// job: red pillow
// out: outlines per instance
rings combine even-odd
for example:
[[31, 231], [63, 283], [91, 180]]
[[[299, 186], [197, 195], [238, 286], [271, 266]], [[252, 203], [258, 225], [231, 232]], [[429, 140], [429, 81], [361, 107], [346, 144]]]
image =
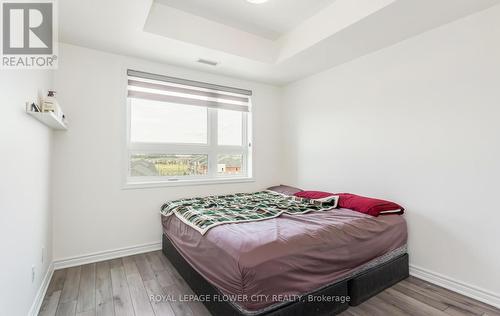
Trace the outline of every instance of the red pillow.
[[353, 210], [374, 216], [378, 216], [382, 214], [403, 214], [405, 209], [396, 203], [384, 200], [371, 198], [348, 193], [341, 193], [339, 194], [335, 194], [340, 196], [339, 203], [339, 207]]
[[334, 194], [326, 192], [316, 191], [302, 191], [294, 194], [294, 196], [295, 196], [307, 199], [321, 199], [330, 196], [334, 195]]
[[312, 199], [319, 199], [334, 195], [339, 196], [338, 208], [346, 208], [373, 216], [377, 216], [387, 214], [404, 214], [404, 208], [393, 202], [361, 196], [348, 193], [342, 193], [336, 194], [318, 191], [303, 191], [295, 194], [295, 196]]

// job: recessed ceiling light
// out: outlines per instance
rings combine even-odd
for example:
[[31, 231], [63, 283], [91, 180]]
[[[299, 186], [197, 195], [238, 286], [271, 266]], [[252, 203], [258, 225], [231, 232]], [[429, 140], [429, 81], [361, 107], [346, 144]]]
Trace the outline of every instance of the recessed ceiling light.
[[266, 2], [269, 0], [245, 0], [248, 2], [254, 4], [261, 4]]

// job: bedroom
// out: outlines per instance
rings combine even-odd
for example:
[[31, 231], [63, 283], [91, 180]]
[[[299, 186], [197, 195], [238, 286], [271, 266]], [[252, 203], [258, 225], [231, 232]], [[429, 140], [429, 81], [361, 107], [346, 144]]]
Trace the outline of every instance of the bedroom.
[[[500, 315], [500, 258], [498, 221], [500, 217], [494, 206], [500, 166], [499, 112], [500, 96], [500, 0], [270, 0], [259, 3], [243, 0], [104, 0], [36, 1], [34, 8], [21, 1], [2, 1], [2, 67], [0, 71], [1, 103], [5, 112], [0, 119], [2, 182], [0, 186], [2, 268], [0, 274], [0, 315], [430, 315]], [[195, 202], [177, 200], [201, 197], [195, 210], [205, 216], [200, 223], [182, 215]]]

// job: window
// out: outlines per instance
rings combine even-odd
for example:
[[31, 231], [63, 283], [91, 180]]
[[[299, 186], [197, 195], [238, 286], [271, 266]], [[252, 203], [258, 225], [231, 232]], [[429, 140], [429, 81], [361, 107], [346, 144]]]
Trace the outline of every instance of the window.
[[251, 178], [251, 91], [228, 87], [128, 70], [128, 87], [127, 118], [128, 122], [127, 145], [127, 183], [133, 186], [147, 184], [215, 182], [220, 181], [241, 181]]

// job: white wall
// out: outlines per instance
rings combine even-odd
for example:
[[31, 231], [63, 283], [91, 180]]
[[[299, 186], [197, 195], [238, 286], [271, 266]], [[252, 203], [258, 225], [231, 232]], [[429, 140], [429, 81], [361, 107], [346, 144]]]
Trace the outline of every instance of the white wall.
[[[495, 243], [500, 237], [497, 227], [500, 216], [494, 202], [500, 174], [500, 146], [498, 119], [500, 112], [500, 39], [496, 33], [500, 26], [500, 6], [427, 33], [389, 48], [287, 86], [284, 90], [266, 85], [218, 76], [63, 44], [60, 48], [60, 67], [55, 73], [55, 86], [59, 93], [58, 98], [69, 118], [70, 130], [53, 134], [51, 157], [50, 130], [23, 113], [24, 102], [51, 87], [50, 72], [0, 71], [1, 103], [5, 112], [0, 116], [1, 164], [4, 168], [0, 188], [1, 222], [1, 253], [6, 254], [1, 270], [0, 309], [11, 315], [26, 315], [53, 254], [56, 260], [125, 247], [157, 243], [161, 236], [159, 207], [165, 200], [188, 196], [257, 190], [274, 184], [286, 182], [307, 188], [335, 191], [347, 191], [395, 200], [406, 206], [410, 233], [410, 252], [413, 265], [477, 287], [499, 296], [500, 286], [495, 277], [500, 255]], [[255, 147], [254, 168], [257, 181], [252, 183], [128, 190], [122, 190], [123, 148], [125, 141], [125, 69], [129, 68], [250, 89], [254, 90], [254, 141]], [[45, 265], [40, 263], [42, 245], [48, 250]], [[37, 278], [31, 284], [31, 264], [36, 264]]]
[[484, 11], [370, 55], [287, 86], [284, 95], [286, 148], [285, 155], [287, 163], [286, 173], [288, 182], [305, 188], [335, 191], [346, 191], [394, 200], [406, 206], [409, 229], [409, 248], [411, 264], [488, 291], [500, 297], [500, 285], [498, 274], [500, 263], [500, 241], [498, 196], [500, 173], [500, 35], [500, 6]]
[[[52, 256], [52, 241], [51, 214], [49, 202], [50, 178], [50, 129], [25, 113], [25, 102], [42, 97], [51, 86], [51, 71], [27, 70], [0, 70], [0, 103], [2, 111], [0, 118], [0, 165], [2, 169], [0, 179], [0, 250], [2, 261], [0, 271], [0, 314], [5, 315], [27, 315], [49, 266]], [[35, 281], [31, 281], [31, 268], [35, 264]], [[45, 247], [46, 257], [42, 265], [42, 247]]]
[[[55, 75], [55, 83], [58, 93], [58, 99], [69, 119], [69, 131], [54, 136], [53, 200], [54, 220], [54, 256], [55, 260], [125, 247], [154, 243], [161, 241], [160, 207], [166, 200], [190, 196], [216, 194], [228, 192], [257, 190], [278, 183], [280, 178], [281, 146], [279, 119], [280, 89], [270, 86], [202, 73], [101, 52], [70, 45], [60, 45], [59, 68]], [[126, 76], [126, 67], [139, 70], [254, 90], [253, 104], [254, 110], [254, 174], [257, 182], [252, 183], [128, 190], [121, 190], [123, 174], [123, 147], [125, 142]]]

